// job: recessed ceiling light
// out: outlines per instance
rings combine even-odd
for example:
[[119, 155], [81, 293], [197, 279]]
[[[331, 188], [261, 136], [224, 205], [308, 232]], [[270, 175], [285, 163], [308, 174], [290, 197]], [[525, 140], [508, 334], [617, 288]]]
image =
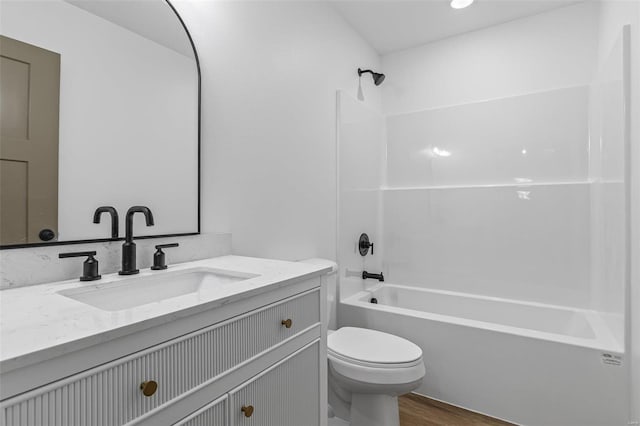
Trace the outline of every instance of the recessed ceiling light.
[[450, 4], [452, 8], [457, 9], [462, 9], [467, 7], [471, 5], [474, 1], [475, 0], [451, 0]]

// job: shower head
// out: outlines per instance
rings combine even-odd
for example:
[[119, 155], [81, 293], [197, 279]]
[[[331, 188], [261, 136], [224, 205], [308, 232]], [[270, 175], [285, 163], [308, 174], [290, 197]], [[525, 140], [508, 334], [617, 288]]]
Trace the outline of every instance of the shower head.
[[371, 70], [363, 70], [359, 68], [358, 69], [358, 75], [360, 76], [365, 73], [370, 73], [372, 76], [375, 85], [378, 86], [384, 81], [385, 77], [385, 75], [380, 73], [377, 73]]

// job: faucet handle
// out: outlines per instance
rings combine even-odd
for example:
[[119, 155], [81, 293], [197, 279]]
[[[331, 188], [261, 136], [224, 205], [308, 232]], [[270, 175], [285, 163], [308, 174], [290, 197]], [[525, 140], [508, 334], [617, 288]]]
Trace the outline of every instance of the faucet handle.
[[83, 275], [79, 278], [81, 282], [82, 281], [91, 281], [100, 279], [102, 277], [99, 273], [99, 262], [92, 256], [96, 256], [96, 251], [83, 251], [81, 252], [75, 252], [59, 253], [59, 258], [80, 257], [87, 256], [87, 258], [83, 264]]
[[374, 253], [374, 243], [371, 243], [367, 234], [366, 233], [362, 233], [359, 238], [358, 245], [359, 252], [361, 256], [366, 256], [368, 253], [370, 247], [371, 249], [371, 255], [375, 254]]
[[163, 249], [164, 248], [178, 247], [179, 245], [179, 243], [167, 243], [169, 244], [164, 244], [156, 245], [155, 248], [159, 250]]
[[154, 256], [154, 265], [149, 269], [156, 270], [160, 270], [167, 269], [166, 260], [166, 254], [161, 250], [165, 248], [178, 247], [180, 243], [170, 243], [168, 244], [164, 244], [156, 245], [155, 247], [157, 250]]

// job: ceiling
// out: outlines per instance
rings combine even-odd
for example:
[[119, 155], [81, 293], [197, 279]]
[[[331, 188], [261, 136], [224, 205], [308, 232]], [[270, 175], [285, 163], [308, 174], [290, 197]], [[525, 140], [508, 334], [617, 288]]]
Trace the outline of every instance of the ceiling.
[[194, 53], [186, 33], [179, 20], [165, 1], [131, 0], [64, 0], [91, 13], [158, 43], [188, 57], [194, 58]]
[[362, 37], [382, 55], [392, 52], [422, 45], [433, 41], [521, 18], [579, 2], [584, 0], [477, 0], [469, 7], [457, 10], [450, 7], [450, 0], [335, 0], [330, 3]]

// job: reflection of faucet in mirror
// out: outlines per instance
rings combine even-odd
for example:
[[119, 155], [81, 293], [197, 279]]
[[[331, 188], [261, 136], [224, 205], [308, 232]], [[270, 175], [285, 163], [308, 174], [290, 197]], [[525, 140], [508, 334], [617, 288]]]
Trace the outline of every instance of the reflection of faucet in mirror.
[[121, 275], [131, 275], [139, 273], [139, 271], [136, 267], [136, 246], [133, 240], [133, 217], [135, 213], [142, 213], [144, 214], [147, 226], [154, 226], [154, 221], [153, 216], [149, 208], [144, 206], [134, 206], [129, 208], [126, 214], [125, 242], [122, 247], [122, 270], [118, 272]]
[[96, 224], [100, 223], [101, 213], [109, 213], [111, 217], [111, 238], [117, 239], [119, 235], [119, 219], [117, 211], [114, 207], [110, 206], [102, 206], [97, 208], [95, 212], [94, 211], [93, 223]]

